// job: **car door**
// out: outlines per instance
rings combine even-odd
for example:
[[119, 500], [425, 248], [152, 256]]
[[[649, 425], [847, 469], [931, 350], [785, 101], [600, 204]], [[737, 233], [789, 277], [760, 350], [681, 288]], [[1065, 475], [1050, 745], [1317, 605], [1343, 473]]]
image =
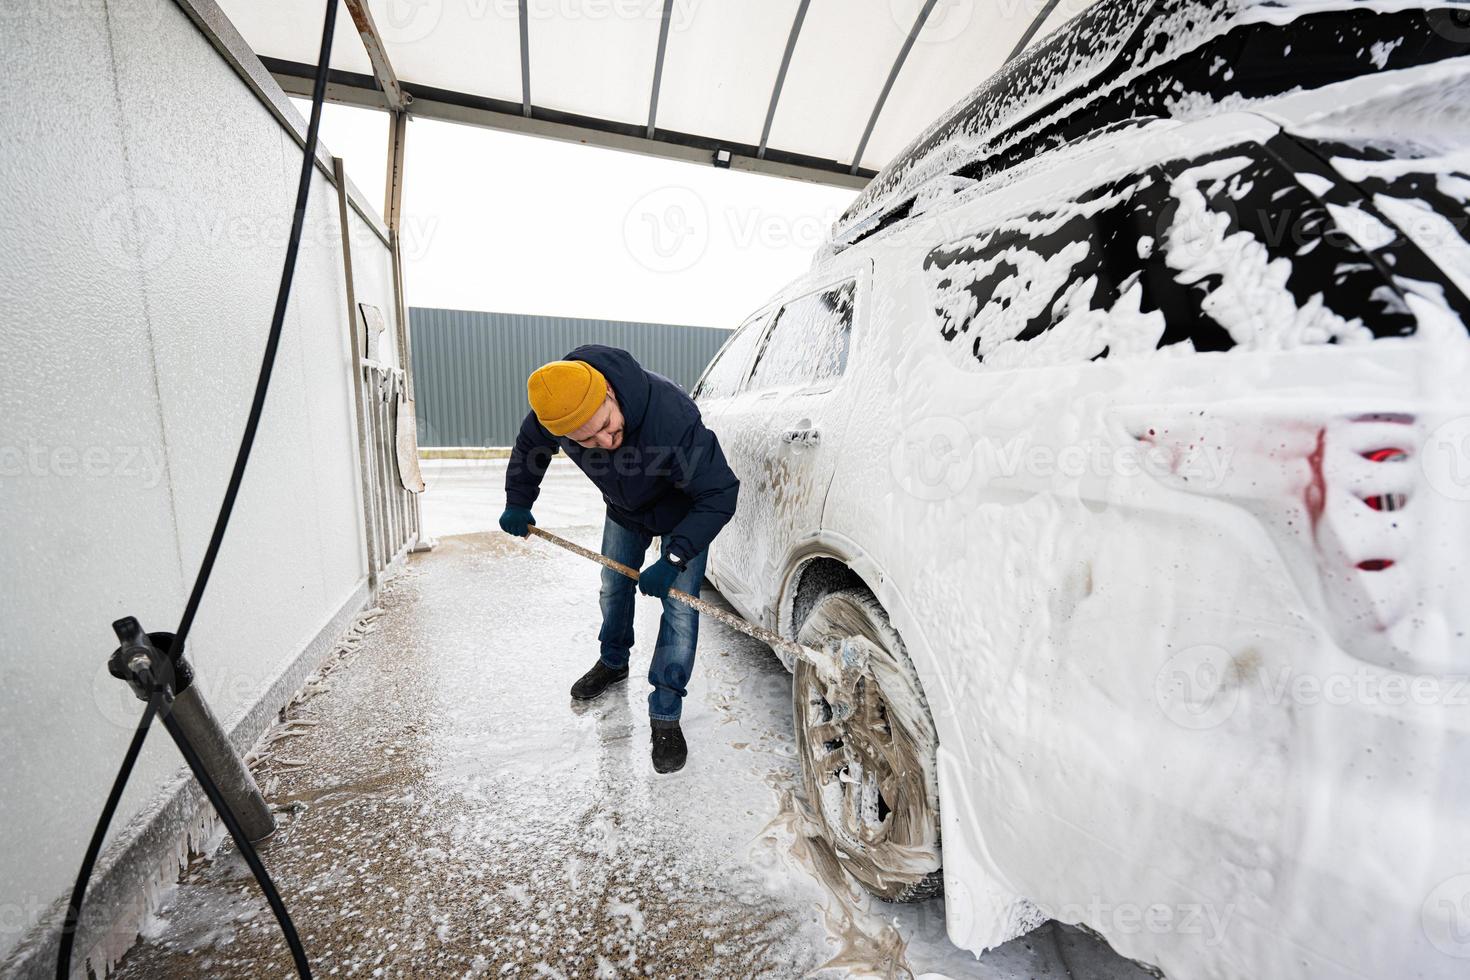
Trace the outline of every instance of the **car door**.
[[[730, 457], [730, 448], [724, 434], [722, 421], [729, 404], [740, 392], [748, 375], [752, 357], [773, 312], [772, 308], [766, 308], [751, 316], [735, 330], [714, 357], [694, 387], [691, 396], [699, 408], [704, 424], [716, 434], [726, 455]], [[711, 545], [706, 565], [706, 577], [722, 591], [726, 591], [726, 569], [730, 564], [725, 555], [725, 537], [722, 533]]]
[[775, 309], [755, 351], [742, 391], [723, 405], [716, 428], [731, 465], [742, 481], [737, 513], [719, 538], [720, 589], [746, 615], [771, 624], [785, 562], [794, 549], [819, 533], [824, 502], [847, 424], [850, 404], [842, 379], [868, 279], [864, 272], [824, 278], [818, 284], [796, 293]]

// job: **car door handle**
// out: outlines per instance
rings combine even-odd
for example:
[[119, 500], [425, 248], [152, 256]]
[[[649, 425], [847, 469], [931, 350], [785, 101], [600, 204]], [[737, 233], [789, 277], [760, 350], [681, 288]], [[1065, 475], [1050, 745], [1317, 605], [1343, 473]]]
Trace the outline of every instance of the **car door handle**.
[[813, 446], [820, 444], [820, 431], [815, 428], [805, 428], [801, 429], [792, 429], [784, 431], [782, 435], [782, 442], [789, 444]]

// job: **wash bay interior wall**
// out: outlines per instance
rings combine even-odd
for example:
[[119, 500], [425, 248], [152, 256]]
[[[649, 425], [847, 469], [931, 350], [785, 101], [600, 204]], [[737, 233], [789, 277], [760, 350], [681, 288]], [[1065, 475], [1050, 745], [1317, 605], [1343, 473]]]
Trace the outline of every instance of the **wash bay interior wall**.
[[[0, 963], [69, 887], [142, 705], [105, 672], [113, 619], [133, 614], [150, 630], [173, 630], [205, 549], [244, 423], [271, 315], [302, 153], [299, 144], [178, 5], [157, 0], [78, 0], [59, 4], [31, 3], [2, 19], [0, 46], [9, 81], [0, 163], [8, 187], [0, 198], [4, 371], [0, 392], [0, 641], [5, 705], [0, 712]], [[366, 563], [337, 191], [318, 169], [285, 334], [255, 453], [188, 651], [216, 714], [246, 742], [263, 730], [300, 673], [366, 601]], [[161, 727], [149, 739], [115, 821], [113, 836], [134, 834], [182, 782], [181, 759]], [[393, 316], [390, 253], [371, 222], [349, 211], [357, 297]]]

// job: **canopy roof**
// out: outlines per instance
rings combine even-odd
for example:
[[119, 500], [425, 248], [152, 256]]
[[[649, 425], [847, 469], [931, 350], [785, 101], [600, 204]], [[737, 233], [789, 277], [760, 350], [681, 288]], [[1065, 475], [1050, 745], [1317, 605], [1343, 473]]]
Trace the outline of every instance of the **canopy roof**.
[[[357, 23], [381, 40], [380, 57], [413, 100], [410, 113], [858, 187], [945, 111], [997, 71], [1009, 58], [1091, 4], [1092, 0], [365, 0], [369, 18], [359, 16], [360, 0], [346, 4]], [[320, 5], [310, 0], [219, 0], [219, 5], [287, 91], [301, 94], [315, 65], [320, 27]], [[331, 99], [352, 104], [394, 109], [392, 93], [362, 36], [339, 30], [333, 49]]]

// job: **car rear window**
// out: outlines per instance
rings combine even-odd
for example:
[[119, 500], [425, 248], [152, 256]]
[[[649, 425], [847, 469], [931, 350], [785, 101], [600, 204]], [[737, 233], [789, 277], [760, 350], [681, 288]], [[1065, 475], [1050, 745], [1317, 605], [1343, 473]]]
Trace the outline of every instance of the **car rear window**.
[[840, 376], [846, 367], [854, 312], [855, 281], [849, 281], [806, 295], [783, 306], [757, 353], [750, 383], [752, 390], [793, 384], [808, 385]]

